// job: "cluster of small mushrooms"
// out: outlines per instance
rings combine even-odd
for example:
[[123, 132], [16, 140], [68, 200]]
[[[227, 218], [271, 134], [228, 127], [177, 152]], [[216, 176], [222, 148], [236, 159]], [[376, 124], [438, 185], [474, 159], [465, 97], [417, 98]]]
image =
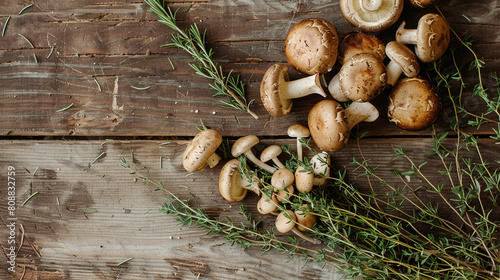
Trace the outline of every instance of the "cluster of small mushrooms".
[[[407, 29], [404, 20], [395, 33], [395, 40], [386, 44], [373, 34], [389, 27], [398, 20], [403, 8], [403, 0], [358, 0], [346, 1], [340, 0], [340, 7], [345, 19], [360, 31], [347, 34], [340, 42], [336, 29], [329, 21], [319, 18], [310, 18], [302, 20], [291, 29], [286, 37], [284, 51], [290, 67], [307, 76], [290, 82], [288, 67], [280, 62], [271, 66], [263, 77], [260, 90], [262, 103], [272, 117], [283, 117], [291, 112], [294, 99], [317, 93], [325, 98], [313, 106], [308, 115], [308, 127], [301, 124], [289, 126], [288, 135], [296, 139], [297, 166], [295, 171], [290, 170], [278, 159], [282, 151], [281, 146], [271, 145], [265, 148], [258, 158], [251, 149], [260, 142], [255, 135], [244, 136], [234, 142], [231, 149], [232, 158], [223, 166], [219, 178], [219, 191], [224, 199], [231, 202], [241, 201], [249, 190], [260, 196], [256, 207], [261, 214], [276, 214], [276, 229], [283, 233], [291, 231], [316, 244], [316, 240], [301, 232], [311, 229], [316, 221], [312, 205], [304, 205], [294, 212], [278, 205], [288, 202], [294, 192], [308, 193], [316, 186], [326, 186], [330, 170], [330, 153], [343, 149], [347, 143], [352, 128], [361, 122], [374, 122], [379, 116], [379, 110], [369, 102], [389, 88], [387, 112], [389, 121], [405, 130], [421, 130], [432, 124], [439, 115], [442, 105], [433, 85], [426, 78], [418, 76], [420, 72], [420, 63], [430, 63], [440, 58], [448, 47], [450, 36], [449, 26], [439, 14], [427, 13], [419, 19], [416, 29]], [[199, 133], [187, 147], [183, 156], [183, 166], [189, 172], [201, 170], [207, 165], [214, 167], [222, 158], [215, 153], [222, 141], [220, 133], [212, 129], [206, 129]], [[321, 151], [309, 159], [303, 156], [301, 139], [310, 137]], [[258, 172], [250, 172], [248, 160], [261, 172], [271, 175], [270, 182], [265, 185], [273, 191], [263, 191], [263, 181], [257, 176]], [[437, 1], [409, 0], [414, 7], [425, 8]], [[321, 84], [337, 62], [342, 66], [328, 83]], [[340, 103], [349, 104], [345, 109]], [[328, 99], [326, 91], [333, 97]]]

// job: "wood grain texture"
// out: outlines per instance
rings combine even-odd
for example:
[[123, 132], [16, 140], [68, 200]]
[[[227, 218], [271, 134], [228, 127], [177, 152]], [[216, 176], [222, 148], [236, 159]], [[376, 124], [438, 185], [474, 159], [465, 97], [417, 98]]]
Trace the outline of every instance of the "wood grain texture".
[[[184, 3], [180, 1], [169, 2], [173, 9], [178, 9], [179, 24], [185, 27], [194, 22], [202, 29], [208, 29], [207, 44], [214, 49], [214, 56], [226, 70], [232, 69], [242, 77], [246, 84], [248, 100], [254, 100], [252, 107], [259, 117], [257, 121], [245, 113], [221, 108], [218, 98], [211, 98], [213, 93], [205, 79], [198, 77], [188, 65], [192, 58], [181, 50], [160, 48], [169, 41], [171, 31], [157, 20], [142, 2], [122, 0], [113, 2], [99, 1], [79, 1], [77, 6], [71, 1], [40, 1], [20, 15], [16, 15], [23, 5], [11, 0], [4, 8], [0, 22], [13, 13], [0, 44], [0, 111], [6, 116], [0, 124], [0, 135], [27, 135], [128, 136], [145, 135], [192, 136], [196, 131], [193, 124], [203, 121], [227, 136], [239, 136], [247, 134], [283, 136], [288, 126], [294, 123], [306, 123], [308, 110], [322, 97], [306, 97], [296, 101], [291, 114], [281, 118], [270, 117], [262, 106], [259, 94], [260, 79], [267, 68], [277, 62], [287, 63], [283, 53], [283, 44], [288, 30], [300, 20], [309, 17], [322, 17], [332, 21], [341, 37], [354, 29], [340, 15], [337, 1], [205, 1]], [[469, 33], [478, 34], [475, 49], [487, 64], [485, 72], [498, 69], [499, 57], [498, 5], [495, 0], [467, 4], [455, 1], [440, 1], [440, 7], [454, 29], [461, 35]], [[381, 118], [369, 126], [373, 135], [413, 135], [430, 134], [431, 130], [415, 133], [405, 132], [388, 123], [385, 113], [387, 92], [374, 101], [382, 114]], [[408, 27], [414, 27], [420, 15], [434, 10], [417, 10], [407, 7], [399, 21], [406, 20]], [[378, 35], [386, 42], [392, 40], [399, 23]], [[467, 73], [466, 82], [473, 82], [474, 73]], [[143, 91], [134, 90], [131, 86], [152, 87]], [[475, 101], [470, 103], [478, 111], [483, 108]], [[24, 35], [33, 43], [33, 48], [18, 34]], [[302, 76], [291, 70], [292, 80]], [[445, 119], [450, 112], [446, 110], [438, 122]], [[55, 112], [71, 104], [71, 108], [63, 112]], [[466, 89], [466, 98], [470, 97], [471, 89]], [[487, 127], [477, 133], [488, 133]], [[494, 82], [485, 78], [487, 86]], [[47, 58], [53, 46], [55, 52]], [[464, 61], [469, 61], [471, 57], [463, 57]], [[337, 65], [332, 74], [339, 70]]]

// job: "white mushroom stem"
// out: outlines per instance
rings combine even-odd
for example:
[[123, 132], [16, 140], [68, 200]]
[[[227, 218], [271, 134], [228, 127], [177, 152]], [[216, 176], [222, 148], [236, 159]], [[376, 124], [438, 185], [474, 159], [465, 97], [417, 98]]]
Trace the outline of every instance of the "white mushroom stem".
[[348, 108], [344, 110], [345, 115], [347, 124], [349, 129], [350, 130], [359, 123], [364, 121], [367, 122], [373, 122], [378, 118], [379, 114], [378, 110], [369, 102], [352, 102]]
[[394, 86], [403, 72], [403, 70], [397, 62], [391, 60], [386, 66], [387, 76], [387, 84], [393, 86]]
[[285, 167], [285, 166], [277, 157], [273, 157], [275, 158], [272, 158], [272, 160], [276, 165], [277, 167], [278, 165], [278, 169], [286, 168]]
[[244, 154], [247, 158], [249, 160], [262, 169], [263, 169], [271, 173], [275, 173], [277, 170], [277, 169], [271, 166], [266, 164], [261, 161], [255, 156], [251, 150], [249, 150], [244, 153]]
[[416, 45], [417, 43], [417, 29], [406, 29], [404, 28], [405, 24], [404, 20], [399, 27], [396, 33], [396, 41], [397, 41], [403, 44], [407, 44]]
[[312, 94], [319, 94], [324, 97], [327, 97], [321, 86], [320, 78], [319, 74], [315, 74], [310, 76], [295, 80], [282, 83], [282, 89], [280, 92], [281, 98], [286, 99], [294, 99], [303, 97]]
[[216, 166], [220, 161], [222, 159], [218, 154], [214, 153], [208, 158], [206, 162], [209, 167], [212, 168]]
[[340, 102], [344, 102], [349, 101], [349, 98], [345, 95], [341, 89], [340, 84], [340, 76], [338, 72], [332, 79], [329, 84], [328, 86], [328, 90], [332, 97], [336, 100]]
[[297, 156], [299, 161], [303, 161], [303, 150], [301, 140], [302, 138], [301, 137], [297, 137], [296, 144], [297, 142]]
[[295, 226], [291, 231], [298, 236], [305, 240], [314, 244], [321, 244], [321, 241], [311, 237], [298, 230]]
[[362, 4], [362, 8], [365, 10], [370, 11], [376, 11], [380, 9], [382, 5], [383, 1], [381, 0], [363, 0]]

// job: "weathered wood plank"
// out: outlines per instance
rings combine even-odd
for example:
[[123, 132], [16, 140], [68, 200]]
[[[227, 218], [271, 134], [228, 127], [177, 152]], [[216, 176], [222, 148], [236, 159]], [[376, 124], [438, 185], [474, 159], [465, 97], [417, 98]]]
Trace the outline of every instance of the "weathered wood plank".
[[[149, 135], [191, 136], [195, 131], [192, 126], [201, 120], [229, 136], [249, 134], [281, 136], [292, 123], [306, 123], [308, 110], [321, 98], [308, 96], [296, 102], [292, 114], [283, 118], [271, 118], [260, 103], [259, 84], [265, 70], [274, 62], [287, 62], [282, 51], [286, 31], [301, 19], [312, 16], [327, 18], [335, 24], [341, 36], [352, 30], [339, 13], [337, 1], [284, 2], [280, 1], [255, 1], [245, 2], [231, 1], [171, 2], [174, 8], [179, 7], [179, 23], [186, 26], [193, 22], [208, 30], [207, 41], [226, 70], [232, 69], [241, 74], [247, 84], [248, 100], [255, 100], [252, 107], [260, 117], [258, 121], [243, 113], [219, 107], [219, 101], [211, 97], [212, 93], [205, 79], [196, 76], [187, 64], [191, 58], [180, 50], [159, 48], [170, 38], [170, 31], [156, 20], [156, 16], [147, 11], [147, 6], [139, 1], [122, 1], [109, 2], [87, 1], [81, 5], [65, 2], [60, 5], [53, 1], [41, 1], [20, 15], [15, 15], [24, 6], [17, 3], [8, 3], [0, 19], [3, 23], [9, 14], [13, 14], [0, 44], [0, 107], [5, 119], [0, 124], [0, 135], [37, 135], [124, 136]], [[484, 74], [496, 70], [500, 64], [499, 57], [498, 5], [494, 0], [483, 3], [458, 4], [453, 1], [440, 1], [441, 8], [459, 34], [472, 33], [477, 34], [476, 51], [488, 63]], [[433, 130], [414, 133], [399, 130], [382, 117], [369, 127], [372, 135], [429, 135]], [[402, 18], [414, 24], [420, 15], [427, 12], [408, 8]], [[387, 42], [393, 38], [394, 26], [379, 35]], [[383, 95], [374, 102], [383, 113], [386, 101]], [[136, 91], [129, 86], [151, 86], [150, 90]], [[26, 36], [35, 45], [34, 50], [18, 33]], [[474, 83], [474, 73], [467, 73], [466, 81]], [[73, 107], [64, 112], [56, 112], [72, 103]], [[292, 78], [302, 77], [292, 70]], [[52, 55], [47, 59], [53, 45], [55, 49]], [[488, 133], [487, 127], [477, 133]]]
[[[21, 242], [21, 223], [25, 231], [25, 238], [17, 259], [16, 273], [9, 276], [4, 253], [0, 257], [0, 274], [7, 279], [19, 279], [26, 265], [26, 279], [105, 279], [109, 278], [134, 279], [197, 279], [199, 275], [206, 279], [337, 279], [332, 268], [310, 263], [304, 266], [304, 261], [297, 258], [287, 263], [287, 256], [273, 251], [263, 255], [255, 249], [244, 251], [240, 248], [232, 247], [221, 236], [205, 235], [205, 230], [189, 227], [180, 227], [173, 217], [157, 212], [167, 196], [154, 191], [154, 187], [135, 180], [129, 171], [120, 166], [120, 158], [133, 159], [140, 173], [148, 174], [151, 179], [162, 181], [166, 187], [183, 198], [193, 197], [193, 203], [222, 217], [229, 216], [237, 220], [238, 203], [228, 203], [221, 198], [217, 191], [218, 173], [223, 164], [191, 175], [182, 169], [181, 158], [187, 141], [117, 141], [113, 140], [91, 141], [13, 141], [1, 140], [0, 145], [0, 181], [3, 186], [0, 190], [0, 211], [3, 223], [0, 228], [1, 244], [5, 248], [9, 232], [5, 226], [7, 219], [7, 168], [12, 165], [16, 170], [16, 245], [18, 249]], [[392, 185], [401, 186], [401, 180], [393, 175], [393, 170], [406, 171], [410, 169], [409, 163], [401, 159], [395, 160], [393, 150], [403, 145], [416, 163], [429, 162], [422, 170], [432, 182], [445, 184], [444, 194], [451, 198], [447, 178], [436, 171], [443, 169], [441, 163], [428, 155], [431, 150], [430, 141], [425, 139], [399, 139], [389, 142], [384, 139], [368, 138], [360, 140], [360, 146], [371, 167], [379, 166], [375, 172]], [[353, 157], [362, 161], [356, 141], [351, 141], [345, 150], [332, 154], [333, 168], [349, 170], [349, 176], [357, 182], [361, 191], [369, 191], [368, 184], [351, 163]], [[272, 226], [274, 218], [261, 215], [255, 210], [256, 196], [252, 194], [242, 202], [254, 217], [263, 221], [264, 229]], [[423, 178], [413, 175], [405, 179], [414, 187], [422, 186], [419, 195], [429, 201], [443, 203], [437, 196], [426, 192], [427, 187]], [[498, 149], [492, 140], [480, 139], [480, 148], [486, 160], [494, 164]], [[266, 139], [254, 149], [257, 154], [268, 144], [293, 144], [295, 141]], [[384, 198], [388, 190], [372, 180], [376, 192]], [[442, 206], [440, 214], [453, 220], [452, 210]], [[129, 258], [134, 258], [118, 268], [117, 263]], [[38, 191], [23, 207], [19, 207], [29, 196]], [[101, 153], [105, 153], [95, 163], [91, 164]], [[412, 205], [403, 205], [410, 212]], [[411, 197], [410, 190], [405, 190], [405, 194]]]

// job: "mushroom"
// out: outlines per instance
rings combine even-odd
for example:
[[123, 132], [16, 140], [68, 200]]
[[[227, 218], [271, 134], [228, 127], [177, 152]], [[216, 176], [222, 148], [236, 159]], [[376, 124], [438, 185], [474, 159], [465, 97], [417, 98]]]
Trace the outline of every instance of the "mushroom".
[[328, 86], [328, 89], [333, 98], [340, 102], [344, 102], [350, 100], [360, 102], [368, 102], [380, 94], [386, 85], [387, 77], [386, 68], [382, 61], [375, 56], [364, 53], [352, 56], [341, 68], [339, 72], [333, 77]]
[[183, 154], [183, 161], [182, 161], [184, 169], [189, 172], [193, 172], [198, 171], [202, 169], [207, 165], [211, 168], [217, 165], [221, 158], [216, 152], [217, 148], [219, 147], [222, 142], [222, 138], [221, 134], [217, 131], [213, 129], [207, 129], [198, 133], [190, 142], [186, 148]]
[[291, 210], [287, 210], [285, 211], [280, 213], [277, 217], [275, 223], [276, 228], [279, 232], [283, 233], [287, 233], [291, 231], [301, 238], [314, 244], [320, 244], [320, 241], [306, 235], [300, 231], [295, 227], [296, 221], [296, 217], [295, 213]]
[[377, 57], [382, 61], [386, 58], [385, 49], [385, 45], [382, 40], [371, 34], [366, 33], [362, 32], [351, 32], [346, 35], [342, 40], [339, 45], [338, 52], [339, 52], [338, 59], [339, 63], [343, 64], [356, 54], [367, 53], [371, 54]]
[[287, 134], [290, 137], [296, 138], [297, 146], [297, 157], [299, 161], [303, 160], [303, 152], [302, 146], [301, 139], [310, 136], [310, 132], [308, 128], [306, 126], [299, 124], [294, 124], [288, 128]]
[[410, 0], [408, 1], [412, 4], [411, 5], [417, 8], [425, 8], [430, 6], [436, 3], [439, 0]]
[[261, 82], [260, 90], [260, 94], [263, 105], [271, 116], [278, 117], [286, 115], [291, 111], [292, 105], [292, 99], [303, 97], [312, 94], [317, 93], [326, 98], [326, 94], [321, 86], [320, 77], [318, 74], [313, 75], [292, 81], [289, 80], [288, 66], [278, 63], [272, 66], [266, 71]]
[[323, 186], [327, 184], [329, 176], [330, 176], [330, 155], [326, 152], [322, 151], [322, 152], [315, 155], [311, 158], [310, 163], [313, 169], [313, 185], [316, 186]]
[[311, 191], [314, 185], [314, 181], [315, 173], [308, 169], [302, 166], [298, 166], [295, 172], [295, 183], [297, 190], [301, 193], [307, 193]]
[[293, 184], [295, 178], [293, 172], [288, 169], [284, 168], [280, 169], [273, 174], [271, 178], [271, 184], [275, 189], [279, 190], [283, 190]]
[[331, 71], [336, 61], [338, 45], [338, 36], [335, 27], [327, 20], [319, 18], [308, 18], [302, 20], [293, 27], [289, 32], [286, 38], [284, 51], [287, 59], [291, 66], [298, 71], [305, 74], [310, 75], [318, 73], [323, 74]]
[[273, 193], [270, 197], [264, 192], [262, 192], [262, 195], [257, 203], [257, 209], [260, 213], [265, 215], [268, 214], [274, 214], [278, 215], [279, 214], [275, 211], [278, 209], [278, 205], [279, 203], [277, 199]]
[[404, 0], [340, 0], [340, 8], [342, 14], [348, 23], [363, 31], [370, 32], [375, 32], [383, 30], [387, 28], [397, 21], [400, 16], [403, 9]]
[[313, 213], [311, 211], [309, 205], [305, 204], [303, 204], [301, 208], [296, 210], [295, 211], [296, 219], [297, 223], [296, 228], [301, 231], [309, 231], [314, 225], [317, 221], [317, 216]]
[[279, 170], [280, 169], [285, 168], [284, 164], [278, 159], [278, 157], [282, 152], [282, 148], [278, 145], [271, 145], [267, 147], [261, 152], [260, 159], [264, 163], [271, 160], [275, 163]]
[[403, 73], [408, 77], [414, 77], [418, 75], [420, 71], [420, 65], [416, 56], [410, 49], [401, 43], [396, 41], [392, 41], [387, 44], [386, 49], [386, 53], [391, 61], [386, 65], [387, 73], [387, 84], [391, 86], [395, 85], [402, 73]]
[[377, 109], [371, 103], [367, 102], [360, 103], [354, 101], [345, 111], [340, 104], [333, 100], [322, 100], [315, 105], [310, 111], [308, 117], [309, 130], [314, 141], [318, 147], [327, 152], [336, 151], [343, 149], [347, 143], [350, 131], [355, 125], [362, 121], [368, 122], [372, 122], [377, 119], [379, 114]]
[[435, 61], [443, 55], [447, 49], [450, 41], [450, 33], [449, 26], [444, 18], [437, 14], [430, 13], [421, 17], [418, 22], [417, 29], [405, 29], [405, 22], [403, 21], [399, 27], [396, 34], [396, 39], [399, 43], [416, 45], [415, 53], [421, 62], [428, 63]]
[[285, 202], [289, 202], [291, 194], [292, 196], [294, 192], [294, 187], [293, 185], [289, 185], [289, 186], [282, 190], [280, 190], [276, 193], [276, 197], [277, 199], [280, 203]]
[[426, 79], [419, 77], [401, 79], [392, 90], [389, 96], [388, 116], [390, 121], [400, 128], [407, 130], [420, 130], [425, 128], [432, 124], [438, 117], [442, 107], [440, 99], [430, 82]]
[[251, 148], [259, 143], [258, 137], [254, 135], [247, 135], [236, 140], [233, 144], [231, 149], [231, 153], [233, 157], [238, 157], [243, 154], [252, 162], [259, 167], [273, 174], [277, 169], [266, 164], [261, 161], [255, 156], [251, 150]]
[[258, 177], [254, 175], [251, 179], [247, 178], [243, 172], [240, 172], [240, 161], [237, 159], [232, 159], [225, 164], [221, 170], [219, 178], [219, 192], [223, 198], [230, 202], [234, 202], [241, 201], [246, 195], [248, 189], [259, 195], [260, 191], [260, 186]]

